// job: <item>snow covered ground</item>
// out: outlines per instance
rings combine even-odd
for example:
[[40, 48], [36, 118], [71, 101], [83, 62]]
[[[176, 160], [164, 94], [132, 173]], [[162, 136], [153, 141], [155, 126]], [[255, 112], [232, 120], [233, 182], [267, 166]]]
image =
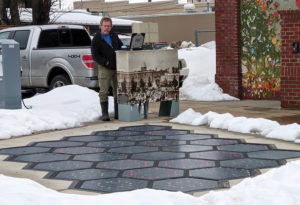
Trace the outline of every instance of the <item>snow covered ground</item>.
[[[204, 101], [213, 101], [234, 100], [238, 100], [237, 98], [224, 94], [222, 89], [215, 83], [216, 65], [216, 58], [215, 41], [211, 41], [198, 47], [183, 48], [178, 51], [178, 58], [183, 58], [186, 60], [187, 66], [189, 69], [189, 74], [187, 78], [184, 82], [182, 87], [180, 90], [180, 96], [181, 100]], [[184, 41], [183, 44], [187, 44]]]

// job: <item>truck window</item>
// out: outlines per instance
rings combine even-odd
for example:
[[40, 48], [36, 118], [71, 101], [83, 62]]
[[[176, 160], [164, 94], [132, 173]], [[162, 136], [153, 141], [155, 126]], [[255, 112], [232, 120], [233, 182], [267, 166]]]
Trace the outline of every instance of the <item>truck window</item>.
[[43, 30], [40, 35], [38, 46], [38, 48], [45, 48], [58, 47], [83, 46], [90, 46], [91, 44], [91, 40], [88, 34], [85, 30], [81, 29], [54, 29], [50, 30]]
[[72, 46], [90, 46], [91, 44], [91, 40], [88, 34], [85, 30], [81, 29], [71, 29], [72, 37], [73, 41]]
[[0, 34], [0, 39], [8, 39], [9, 36], [11, 32], [9, 31], [1, 33]]
[[20, 49], [26, 49], [27, 45], [30, 32], [29, 30], [19, 30], [15, 31], [15, 33], [13, 39], [19, 43]]
[[60, 29], [59, 31], [58, 29], [60, 44], [60, 46], [71, 46], [71, 39], [70, 30], [68, 29]]
[[58, 47], [59, 43], [58, 37], [58, 33], [56, 29], [52, 29], [54, 30], [43, 30], [40, 35], [38, 46], [38, 48], [45, 48]]

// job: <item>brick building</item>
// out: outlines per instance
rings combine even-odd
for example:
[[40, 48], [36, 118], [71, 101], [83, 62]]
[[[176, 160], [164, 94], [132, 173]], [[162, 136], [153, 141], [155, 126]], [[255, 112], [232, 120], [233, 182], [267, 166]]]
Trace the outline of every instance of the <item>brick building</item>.
[[293, 1], [277, 0], [273, 1], [257, 0], [216, 0], [215, 5], [216, 33], [216, 81], [225, 92], [239, 98], [262, 99], [280, 99], [282, 108], [300, 108], [300, 55], [297, 49], [300, 41], [300, 6], [297, 0]]

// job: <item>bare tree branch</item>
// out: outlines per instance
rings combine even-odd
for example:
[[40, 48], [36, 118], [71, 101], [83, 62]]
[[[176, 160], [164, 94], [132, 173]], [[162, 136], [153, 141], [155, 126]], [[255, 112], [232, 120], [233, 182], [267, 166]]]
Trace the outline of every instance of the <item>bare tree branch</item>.
[[35, 25], [48, 24], [49, 22], [49, 14], [52, 3], [52, 0], [32, 0], [32, 16], [33, 22], [31, 22]]
[[9, 23], [7, 16], [7, 13], [6, 6], [9, 6], [5, 3], [9, 2], [5, 0], [0, 0], [0, 24], [3, 25], [8, 25]]

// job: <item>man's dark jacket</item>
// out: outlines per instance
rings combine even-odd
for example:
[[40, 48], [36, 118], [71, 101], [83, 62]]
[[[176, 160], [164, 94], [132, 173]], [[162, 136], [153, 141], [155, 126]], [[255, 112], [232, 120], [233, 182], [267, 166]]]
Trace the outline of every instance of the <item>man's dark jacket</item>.
[[112, 44], [112, 48], [102, 37], [100, 32], [99, 30], [93, 38], [91, 46], [91, 50], [93, 58], [93, 60], [97, 62], [99, 64], [107, 68], [112, 70], [116, 70], [116, 55], [115, 51], [120, 49], [123, 44], [119, 38], [117, 34], [111, 31], [109, 34], [111, 38]]

